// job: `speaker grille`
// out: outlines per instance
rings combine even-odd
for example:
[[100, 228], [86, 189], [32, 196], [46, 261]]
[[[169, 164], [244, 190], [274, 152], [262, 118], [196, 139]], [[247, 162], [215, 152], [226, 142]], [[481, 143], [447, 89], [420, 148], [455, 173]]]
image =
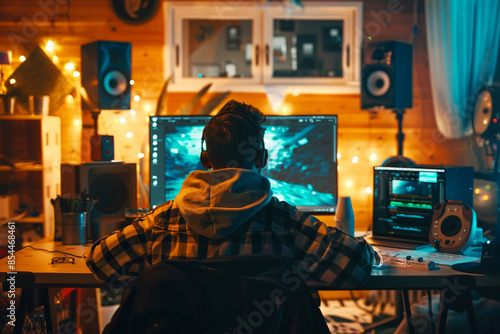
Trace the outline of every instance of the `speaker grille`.
[[90, 193], [93, 198], [97, 198], [96, 208], [105, 213], [111, 213], [119, 211], [126, 203], [128, 196], [129, 196], [126, 185], [123, 179], [113, 174], [105, 174], [98, 177], [90, 187]]

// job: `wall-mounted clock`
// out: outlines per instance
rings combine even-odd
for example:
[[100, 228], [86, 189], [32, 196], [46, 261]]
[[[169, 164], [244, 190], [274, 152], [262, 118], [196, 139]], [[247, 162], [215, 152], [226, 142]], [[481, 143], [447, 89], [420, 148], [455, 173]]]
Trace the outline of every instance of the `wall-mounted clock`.
[[154, 17], [158, 10], [161, 0], [111, 0], [111, 5], [114, 12], [120, 20], [128, 24], [136, 25], [143, 24], [147, 22]]

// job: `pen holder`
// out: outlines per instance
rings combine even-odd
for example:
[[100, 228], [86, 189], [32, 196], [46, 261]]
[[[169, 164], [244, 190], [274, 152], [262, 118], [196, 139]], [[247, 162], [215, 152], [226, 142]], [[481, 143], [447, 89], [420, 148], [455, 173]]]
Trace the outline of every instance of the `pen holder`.
[[69, 244], [67, 245], [76, 244], [84, 244], [88, 242], [88, 230], [89, 226], [88, 221], [88, 212], [84, 212], [80, 213], [61, 213], [62, 229], [62, 236], [63, 244]]

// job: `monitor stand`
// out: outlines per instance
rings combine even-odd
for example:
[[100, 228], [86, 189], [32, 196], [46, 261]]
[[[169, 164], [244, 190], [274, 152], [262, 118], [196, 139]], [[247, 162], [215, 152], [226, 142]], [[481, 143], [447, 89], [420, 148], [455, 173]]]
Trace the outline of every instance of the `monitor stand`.
[[375, 246], [379, 246], [395, 248], [407, 249], [414, 250], [428, 247], [431, 244], [428, 242], [422, 242], [412, 241], [400, 239], [395, 239], [379, 237], [375, 237], [371, 235], [364, 238], [370, 245]]

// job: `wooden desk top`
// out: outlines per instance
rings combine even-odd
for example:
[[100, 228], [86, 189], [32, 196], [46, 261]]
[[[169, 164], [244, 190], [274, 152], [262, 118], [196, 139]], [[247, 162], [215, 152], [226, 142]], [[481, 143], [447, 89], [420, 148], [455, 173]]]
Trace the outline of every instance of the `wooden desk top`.
[[80, 258], [73, 256], [75, 259], [75, 264], [67, 263], [58, 263], [52, 264], [52, 258], [65, 256], [69, 257], [70, 255], [57, 252], [47, 252], [50, 251], [61, 251], [79, 256], [83, 256], [90, 251], [90, 244], [86, 245], [63, 245], [61, 241], [54, 242], [51, 236], [32, 244], [32, 247], [46, 250], [38, 250], [28, 247], [23, 248], [15, 253], [15, 270], [10, 270], [8, 262], [8, 256], [0, 260], [0, 282], [5, 282], [6, 277], [8, 272], [17, 272], [18, 288], [22, 280], [23, 274], [29, 281], [29, 273], [34, 274], [35, 285], [69, 286], [76, 287], [81, 286], [85, 286], [89, 287], [103, 285], [102, 281], [96, 279], [85, 264], [85, 258]]
[[[15, 253], [16, 257], [15, 269], [18, 278], [25, 275], [34, 279], [34, 284], [44, 286], [92, 287], [105, 286], [105, 283], [95, 278], [86, 265], [84, 258], [75, 258], [75, 264], [65, 263], [52, 264], [52, 258], [66, 256], [61, 253], [52, 253], [42, 250], [37, 250], [30, 248], [25, 248]], [[426, 271], [402, 269], [393, 267], [373, 270], [371, 280], [365, 285], [355, 290], [388, 290], [411, 289], [440, 289], [444, 287], [445, 278], [451, 275], [470, 275], [475, 276], [477, 287], [500, 287], [500, 275], [473, 275], [456, 271], [445, 265], [439, 265], [437, 270]], [[31, 245], [38, 249], [55, 250], [82, 256], [90, 251], [90, 245], [63, 245], [61, 241], [55, 242], [49, 237], [35, 243]], [[0, 260], [0, 282], [4, 282], [10, 271], [7, 257]], [[339, 290], [320, 282], [309, 282], [311, 287], [320, 290]]]

